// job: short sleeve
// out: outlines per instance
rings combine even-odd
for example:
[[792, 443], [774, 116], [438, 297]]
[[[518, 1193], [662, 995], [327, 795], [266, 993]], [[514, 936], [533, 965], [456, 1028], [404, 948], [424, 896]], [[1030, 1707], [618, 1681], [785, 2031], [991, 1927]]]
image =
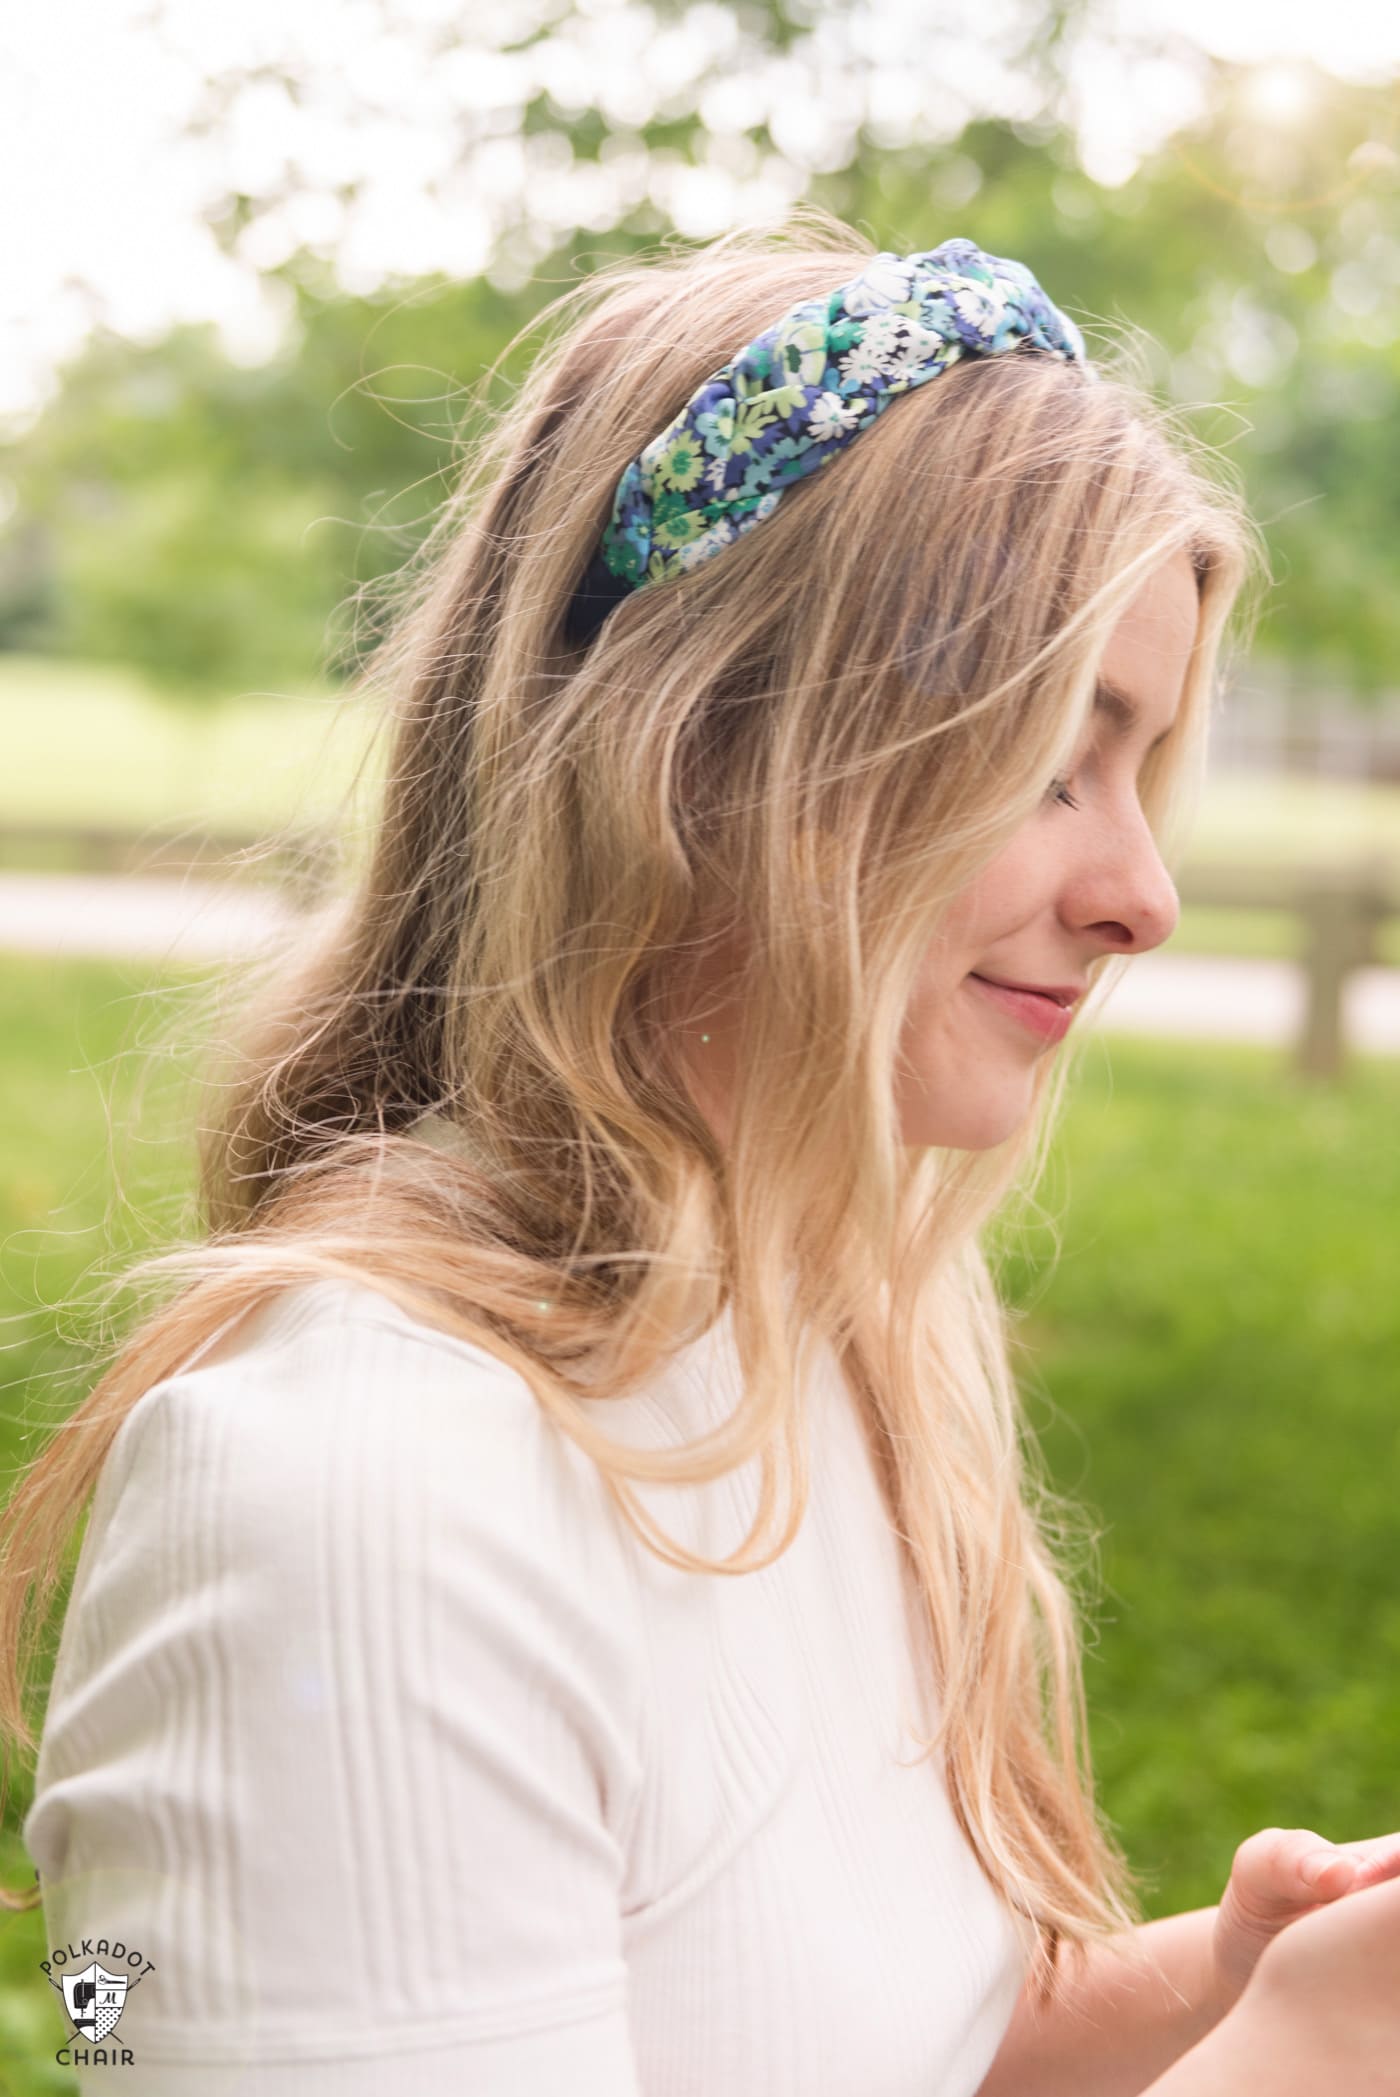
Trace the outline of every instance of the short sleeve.
[[[621, 1909], [626, 1834], [640, 1782], [641, 1687], [635, 1587], [607, 1492], [594, 1467], [546, 1417], [524, 1379], [489, 1354], [415, 1324], [371, 1290], [321, 1283], [283, 1299], [258, 1342], [156, 1385], [122, 1425], [99, 1483], [62, 1633], [24, 1836], [42, 1878], [50, 1943], [127, 1980], [121, 2016], [103, 2049], [130, 2048], [143, 2097], [320, 2097], [448, 2090], [478, 2097], [630, 2097], [638, 2089], [629, 2036]], [[90, 2039], [93, 2062], [82, 2088], [133, 2087], [132, 2069], [99, 2069]]]

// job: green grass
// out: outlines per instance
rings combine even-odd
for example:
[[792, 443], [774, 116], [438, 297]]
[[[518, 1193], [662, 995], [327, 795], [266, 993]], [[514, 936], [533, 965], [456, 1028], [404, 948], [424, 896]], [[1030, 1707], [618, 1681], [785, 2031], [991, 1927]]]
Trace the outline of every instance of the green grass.
[[[1400, 1183], [1400, 1062], [1359, 1059], [1337, 1089], [1300, 1087], [1281, 1052], [1148, 1043], [1115, 1035], [1089, 1048], [1041, 1201], [1059, 1221], [1060, 1257], [1051, 1265], [1052, 1225], [1022, 1233], [1005, 1281], [1019, 1311], [1021, 1380], [1055, 1480], [1101, 1527], [1102, 1590], [1086, 1665], [1100, 1794], [1159, 1915], [1215, 1901], [1239, 1841], [1265, 1824], [1305, 1825], [1342, 1840], [1394, 1826], [1394, 1742], [1400, 1729], [1400, 1597], [1396, 1593], [1400, 1296], [1394, 1286]], [[30, 1429], [82, 1386], [83, 1321], [50, 1308], [178, 1216], [190, 1184], [187, 1155], [160, 1134], [179, 1095], [181, 1059], [160, 1063], [141, 1142], [108, 1143], [108, 1115], [128, 1120], [143, 1046], [171, 1022], [181, 985], [151, 986], [140, 970], [0, 958], [8, 1140], [0, 1151], [0, 1273], [8, 1293], [8, 1403], [0, 1423], [0, 1462], [12, 1474]], [[0, 2054], [11, 2097], [72, 2090], [51, 2060], [64, 2026], [39, 1968], [42, 1918], [0, 1915]], [[4, 1882], [17, 1888], [33, 1878], [16, 1833], [30, 1796], [28, 1771], [17, 1772], [0, 1853]]]
[[1091, 1503], [1103, 1520], [1101, 1637], [1087, 1665], [1098, 1771], [1108, 1809], [1155, 1886], [1153, 1912], [1166, 1913], [1216, 1900], [1238, 1841], [1265, 1824], [1309, 1826], [1338, 1841], [1400, 1826], [1394, 1794], [1394, 1742], [1400, 1727], [1400, 1599], [1397, 1595], [1400, 1297], [1394, 1285], [1400, 1193], [1400, 1063], [1361, 1058], [1341, 1087], [1309, 1090], [1264, 1051], [1118, 1041], [1089, 1056], [1042, 1199], [1053, 1210], [1066, 1200], [1062, 1257], [1047, 1279], [1040, 1239], [1030, 1238], [1006, 1270], [1007, 1290], [1026, 1310], [1028, 1404], [1060, 1488]]
[[273, 692], [240, 694], [218, 705], [179, 704], [154, 698], [136, 674], [123, 669], [0, 653], [0, 723], [7, 760], [0, 772], [0, 836], [6, 823], [182, 829], [186, 826], [239, 835], [315, 823], [349, 782], [366, 734], [365, 716], [330, 693]]
[[[180, 1223], [191, 1180], [187, 1154], [157, 1134], [177, 1100], [190, 1064], [173, 1051], [151, 1055], [197, 977], [186, 975], [154, 986], [138, 966], [64, 963], [0, 956], [0, 1073], [6, 1105], [5, 1145], [0, 1146], [0, 1338], [0, 1477], [11, 1480], [67, 1404], [82, 1394], [96, 1326], [92, 1293], [104, 1274], [122, 1268], [137, 1249]], [[38, 2097], [74, 2091], [74, 2080], [52, 2058], [69, 2031], [58, 1999], [37, 1968], [45, 1947], [42, 1912], [0, 1912], [0, 2092], [6, 2097]], [[33, 1866], [17, 1835], [32, 1797], [32, 1768], [15, 1765], [0, 1838], [0, 1879], [13, 1890], [33, 1884]], [[147, 1118], [138, 1142], [123, 1137], [144, 1080]]]

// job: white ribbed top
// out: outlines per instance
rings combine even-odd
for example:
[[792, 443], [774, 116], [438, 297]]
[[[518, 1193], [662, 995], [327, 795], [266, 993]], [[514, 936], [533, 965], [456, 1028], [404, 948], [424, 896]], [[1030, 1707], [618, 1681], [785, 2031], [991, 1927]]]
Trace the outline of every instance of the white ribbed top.
[[[107, 1970], [144, 1973], [107, 2044], [131, 2047], [136, 2068], [92, 2072], [80, 2085], [160, 2097], [423, 2097], [970, 2097], [988, 2072], [1026, 1970], [1027, 1939], [986, 1881], [905, 1721], [922, 1721], [911, 1587], [847, 1386], [828, 1348], [811, 1372], [812, 1494], [798, 1538], [776, 1564], [744, 1577], [690, 1574], [660, 1563], [630, 1532], [594, 1467], [547, 1418], [524, 1380], [492, 1355], [412, 1320], [374, 1290], [326, 1281], [285, 1293], [213, 1354], [146, 1392], [120, 1429], [97, 1489], [66, 1615], [24, 1837], [42, 1876], [49, 1941], [88, 1964], [81, 1939], [121, 1940]], [[639, 1396], [597, 1402], [607, 1432], [658, 1447], [689, 1440], [731, 1413], [740, 1393], [727, 1315]], [[704, 1486], [636, 1488], [669, 1534], [721, 1557], [748, 1533], [758, 1502], [759, 1458]]]

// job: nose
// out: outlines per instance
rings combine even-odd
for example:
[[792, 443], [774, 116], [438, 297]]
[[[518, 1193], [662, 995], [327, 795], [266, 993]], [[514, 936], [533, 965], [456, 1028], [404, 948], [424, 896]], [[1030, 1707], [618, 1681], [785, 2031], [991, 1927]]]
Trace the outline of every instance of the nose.
[[1074, 897], [1074, 913], [1079, 928], [1097, 933], [1107, 952], [1134, 954], [1149, 951], [1171, 938], [1180, 918], [1179, 895], [1162, 859], [1144, 812], [1135, 794], [1127, 796], [1122, 811], [1099, 837], [1093, 859], [1081, 870]]

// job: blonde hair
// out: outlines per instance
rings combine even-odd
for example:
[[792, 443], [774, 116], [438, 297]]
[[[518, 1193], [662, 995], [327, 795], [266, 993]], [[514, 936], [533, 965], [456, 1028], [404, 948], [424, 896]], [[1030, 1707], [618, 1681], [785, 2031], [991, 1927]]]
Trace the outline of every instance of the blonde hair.
[[[371, 847], [344, 896], [267, 975], [237, 1052], [214, 1077], [219, 1113], [202, 1138], [203, 1239], [138, 1265], [129, 1278], [180, 1283], [126, 1339], [95, 1388], [24, 1472], [0, 1531], [0, 1723], [11, 1746], [34, 1747], [23, 1713], [26, 1601], [45, 1611], [69, 1534], [121, 1422], [138, 1398], [269, 1293], [317, 1277], [364, 1278], [414, 1314], [496, 1351], [600, 1470], [643, 1543], [672, 1564], [738, 1576], [780, 1556], [801, 1523], [807, 1488], [798, 1394], [812, 1332], [837, 1348], [926, 1611], [941, 1707], [933, 1740], [953, 1809], [989, 1880], [1024, 1922], [1039, 1987], [1054, 1992], [1060, 1947], [1117, 1934], [1143, 1918], [1131, 1872], [1094, 1802], [1072, 1563], [1077, 1511], [1051, 1491], [1024, 1426], [985, 1227], [1036, 1186], [1071, 1064], [1068, 1052], [1042, 1058], [1026, 1126], [986, 1152], [905, 1148], [891, 1079], [913, 977], [949, 902], [1030, 816], [1087, 724], [1095, 670], [1117, 616], [1160, 562], [1184, 550], [1199, 580], [1200, 625], [1175, 728], [1142, 772], [1142, 803], [1171, 864], [1199, 779], [1223, 625], [1254, 558], [1253, 531], [1228, 480], [1131, 378], [1019, 353], [965, 363], [909, 394], [719, 559], [625, 599], [585, 649], [565, 645], [562, 622], [627, 460], [668, 424], [703, 378], [790, 305], [855, 275], [871, 244], [811, 205], [780, 225], [605, 269], [545, 309], [546, 341], [391, 600], [392, 620], [363, 681], [389, 697], [387, 772]], [[625, 1447], [603, 1433], [590, 1398], [631, 1388], [729, 1308], [746, 1396], [709, 1456]], [[721, 1148], [690, 1094], [675, 1002], [696, 955], [742, 926], [741, 1034], [731, 1137]], [[677, 1549], [629, 1491], [628, 1480], [711, 1480], [762, 1451], [761, 1515], [743, 1549], [721, 1562]], [[1089, 1010], [1124, 964], [1096, 968]]]

